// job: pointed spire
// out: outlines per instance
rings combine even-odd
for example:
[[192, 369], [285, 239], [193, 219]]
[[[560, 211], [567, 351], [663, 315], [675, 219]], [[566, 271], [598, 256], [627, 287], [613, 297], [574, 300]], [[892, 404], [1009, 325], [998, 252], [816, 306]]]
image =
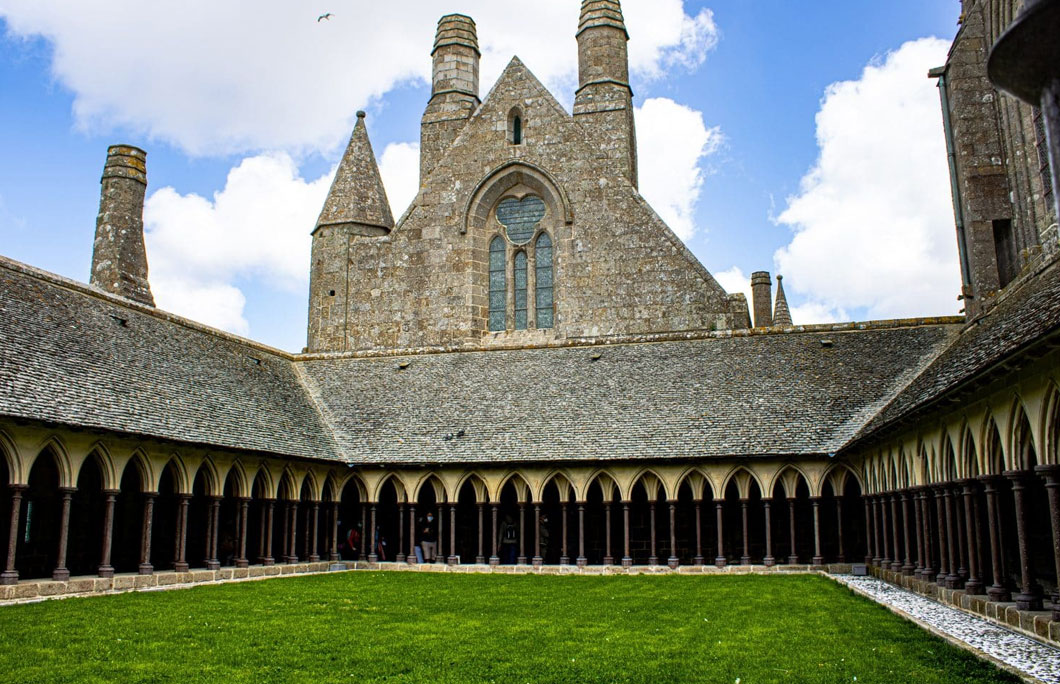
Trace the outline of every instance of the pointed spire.
[[346, 151], [339, 165], [333, 182], [316, 225], [317, 229], [326, 226], [348, 226], [352, 224], [380, 228], [389, 231], [394, 227], [394, 221], [364, 121], [365, 112], [357, 111], [357, 120]]
[[775, 300], [775, 309], [773, 319], [773, 326], [792, 326], [793, 324], [782, 283], [783, 276], [778, 274], [777, 277], [777, 290]]

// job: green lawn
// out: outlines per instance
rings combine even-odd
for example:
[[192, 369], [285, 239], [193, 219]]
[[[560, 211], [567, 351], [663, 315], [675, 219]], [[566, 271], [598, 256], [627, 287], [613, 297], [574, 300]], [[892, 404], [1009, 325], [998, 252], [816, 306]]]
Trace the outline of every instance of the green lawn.
[[813, 576], [528, 576], [386, 572], [349, 572], [168, 591], [64, 600], [0, 608], [0, 679], [6, 682], [214, 681], [219, 682], [691, 682], [866, 682], [1009, 682], [1018, 680], [947, 644], [824, 578]]

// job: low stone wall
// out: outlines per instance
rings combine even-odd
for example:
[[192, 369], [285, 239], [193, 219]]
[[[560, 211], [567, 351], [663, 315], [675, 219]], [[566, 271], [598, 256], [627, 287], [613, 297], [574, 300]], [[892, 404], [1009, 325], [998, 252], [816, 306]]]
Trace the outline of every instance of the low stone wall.
[[998, 624], [1043, 641], [1051, 645], [1060, 647], [1060, 621], [1052, 621], [1052, 611], [1020, 611], [1013, 602], [993, 602], [985, 595], [972, 595], [961, 589], [947, 589], [931, 582], [872, 566], [870, 573], [874, 576], [924, 596], [932, 598], [942, 603], [984, 618], [991, 622]]
[[184, 588], [201, 585], [348, 570], [503, 574], [582, 575], [708, 575], [850, 573], [850, 564], [834, 564], [822, 566], [800, 565], [732, 565], [720, 568], [713, 565], [669, 567], [665, 565], [622, 567], [617, 565], [605, 566], [548, 565], [535, 568], [531, 565], [455, 565], [441, 564], [375, 563], [352, 561], [330, 562], [323, 561], [265, 566], [256, 565], [245, 568], [224, 567], [217, 570], [196, 569], [185, 572], [161, 571], [149, 575], [131, 574], [118, 574], [111, 578], [90, 576], [74, 577], [66, 581], [54, 581], [47, 579], [24, 580], [14, 585], [0, 585], [0, 605], [31, 602], [48, 599]]

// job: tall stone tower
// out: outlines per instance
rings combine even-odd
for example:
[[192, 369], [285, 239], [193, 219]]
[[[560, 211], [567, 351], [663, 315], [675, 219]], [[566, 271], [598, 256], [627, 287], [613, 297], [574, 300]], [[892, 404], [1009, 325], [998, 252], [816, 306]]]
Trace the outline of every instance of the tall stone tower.
[[364, 112], [357, 112], [357, 120], [347, 148], [339, 166], [313, 233], [310, 281], [310, 303], [308, 337], [308, 348], [312, 351], [340, 351], [346, 348], [348, 318], [348, 304], [351, 282], [357, 275], [350, 272], [350, 253], [360, 245], [386, 235], [394, 228], [394, 221], [366, 128]]
[[635, 130], [631, 88], [629, 84], [627, 45], [628, 37], [619, 0], [583, 0], [577, 36], [579, 60], [579, 87], [576, 94], [573, 112], [576, 120], [583, 124], [593, 144], [621, 174], [628, 178], [636, 188], [638, 181]]
[[432, 54], [433, 62], [432, 95], [421, 120], [421, 153], [420, 174], [421, 184], [463, 128], [479, 104], [479, 70], [480, 54], [475, 23], [470, 17], [458, 14], [445, 15], [439, 20]]
[[93, 249], [90, 283], [106, 291], [152, 306], [154, 301], [148, 280], [148, 269], [143, 230], [143, 209], [146, 186], [146, 153], [138, 148], [126, 145], [117, 145], [109, 147], [101, 183], [101, 196]]

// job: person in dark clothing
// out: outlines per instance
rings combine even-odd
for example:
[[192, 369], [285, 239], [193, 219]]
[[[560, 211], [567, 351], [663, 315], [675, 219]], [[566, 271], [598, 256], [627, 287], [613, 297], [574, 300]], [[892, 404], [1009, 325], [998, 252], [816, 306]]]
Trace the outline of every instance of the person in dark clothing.
[[434, 515], [428, 512], [425, 519], [421, 519], [420, 532], [420, 544], [423, 554], [424, 562], [435, 562], [437, 545], [437, 532]]

